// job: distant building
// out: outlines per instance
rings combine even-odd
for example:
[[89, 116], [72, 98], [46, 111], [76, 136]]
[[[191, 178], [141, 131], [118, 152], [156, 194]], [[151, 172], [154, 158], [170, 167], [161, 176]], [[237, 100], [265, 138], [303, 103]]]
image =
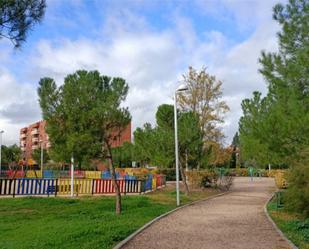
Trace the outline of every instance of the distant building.
[[[41, 144], [45, 150], [51, 147], [51, 145], [49, 141], [49, 137], [45, 130], [46, 122], [47, 121], [43, 120], [30, 125], [27, 127], [22, 128], [20, 131], [20, 147], [22, 151], [23, 155], [23, 158], [28, 159], [32, 158], [32, 152], [36, 149], [41, 148]], [[120, 136], [115, 137], [112, 142], [112, 147], [116, 147], [120, 146], [125, 142], [131, 142], [131, 121], [126, 128], [122, 131]], [[115, 135], [117, 134], [115, 130]]]
[[41, 148], [42, 145], [44, 149], [48, 149], [50, 147], [49, 138], [46, 132], [45, 131], [46, 121], [43, 120], [30, 125], [27, 127], [25, 127], [20, 130], [20, 147], [22, 151], [23, 155], [23, 158], [29, 159], [32, 158], [32, 152], [36, 149]]

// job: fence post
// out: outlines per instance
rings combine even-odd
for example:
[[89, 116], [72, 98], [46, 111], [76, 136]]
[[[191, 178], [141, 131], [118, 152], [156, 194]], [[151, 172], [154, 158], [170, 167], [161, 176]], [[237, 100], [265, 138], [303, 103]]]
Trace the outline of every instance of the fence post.
[[92, 179], [92, 192], [91, 190], [93, 196], [94, 192], [94, 179]]
[[55, 198], [57, 196], [58, 186], [58, 178], [56, 179], [55, 190]]
[[15, 191], [16, 183], [16, 179], [14, 179], [13, 182], [13, 198], [15, 198]]

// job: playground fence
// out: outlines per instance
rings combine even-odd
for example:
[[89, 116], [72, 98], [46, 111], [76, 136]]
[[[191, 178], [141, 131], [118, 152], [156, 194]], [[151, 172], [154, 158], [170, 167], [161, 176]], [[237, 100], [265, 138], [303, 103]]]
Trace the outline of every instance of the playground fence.
[[[71, 194], [71, 180], [63, 178], [55, 179], [51, 178], [47, 179], [29, 178], [19, 178], [17, 179], [0, 179], [0, 196], [30, 195], [51, 195], [58, 196], [56, 195], [65, 196]], [[163, 186], [166, 185], [165, 176], [159, 175], [154, 176], [150, 174], [146, 180], [126, 179], [118, 179], [117, 181], [121, 194], [134, 193], [139, 193], [139, 194], [154, 190]], [[88, 195], [101, 194], [109, 194], [116, 193], [111, 179], [74, 179], [73, 185], [74, 195], [84, 194]]]

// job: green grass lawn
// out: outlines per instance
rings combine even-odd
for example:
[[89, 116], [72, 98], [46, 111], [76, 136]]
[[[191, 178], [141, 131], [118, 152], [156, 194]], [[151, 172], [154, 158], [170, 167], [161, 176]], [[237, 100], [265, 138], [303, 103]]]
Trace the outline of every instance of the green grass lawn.
[[275, 200], [273, 200], [268, 204], [267, 208], [269, 213], [271, 217], [283, 233], [300, 249], [309, 249], [309, 222], [308, 218], [307, 220], [302, 219], [299, 215], [293, 214], [287, 211], [282, 208], [277, 209]]
[[[42, 249], [49, 248], [76, 248], [80, 249], [85, 248], [111, 248], [118, 242], [122, 240], [149, 221], [163, 213], [175, 208], [175, 193], [172, 186], [146, 195], [134, 196], [125, 196], [122, 198], [123, 210], [122, 214], [118, 216], [114, 214], [114, 197], [82, 197], [73, 199], [65, 198], [0, 198], [0, 249], [27, 248], [38, 248]], [[182, 195], [182, 202], [187, 203], [195, 200], [202, 199], [217, 192], [208, 190], [194, 192], [188, 197]]]

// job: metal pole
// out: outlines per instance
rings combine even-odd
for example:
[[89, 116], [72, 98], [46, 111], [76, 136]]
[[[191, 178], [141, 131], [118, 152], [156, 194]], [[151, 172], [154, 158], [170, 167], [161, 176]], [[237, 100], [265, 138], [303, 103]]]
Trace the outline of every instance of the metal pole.
[[174, 118], [175, 140], [175, 154], [176, 172], [176, 201], [178, 207], [180, 205], [179, 188], [179, 165], [178, 148], [178, 139], [177, 122], [177, 90], [175, 93], [174, 114]]
[[74, 195], [74, 159], [72, 154], [71, 161], [71, 197], [75, 196]]
[[2, 162], [2, 134], [4, 133], [3, 129], [1, 132], [0, 130], [0, 176], [1, 178], [1, 174], [2, 170], [1, 172]]
[[41, 140], [41, 175], [43, 179], [43, 140]]

